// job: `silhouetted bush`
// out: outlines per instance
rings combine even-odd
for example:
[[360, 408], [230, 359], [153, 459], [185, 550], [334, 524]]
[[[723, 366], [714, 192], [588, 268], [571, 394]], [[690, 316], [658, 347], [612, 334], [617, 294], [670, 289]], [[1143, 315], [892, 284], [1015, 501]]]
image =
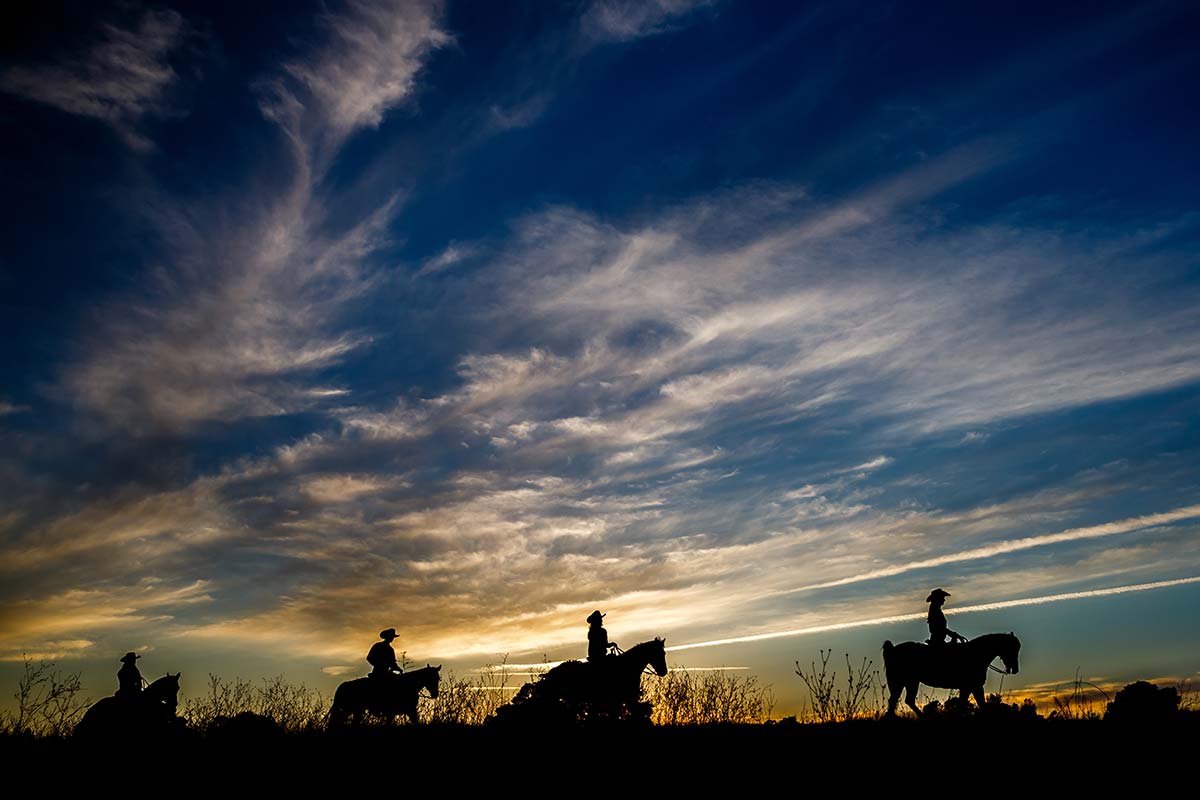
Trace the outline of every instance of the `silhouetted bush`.
[[239, 678], [227, 682], [215, 674], [210, 674], [208, 694], [197, 698], [186, 698], [181, 706], [180, 715], [194, 729], [205, 732], [218, 720], [236, 718], [247, 712], [267, 719], [289, 732], [324, 729], [330, 702], [318, 691], [301, 684], [292, 684], [280, 676], [262, 680], [259, 685]]
[[1108, 705], [1104, 720], [1122, 723], [1159, 724], [1170, 722], [1178, 717], [1181, 699], [1176, 687], [1160, 687], [1145, 681], [1137, 681], [1122, 688]]
[[1036, 704], [1033, 700], [1026, 698], [1020, 704], [1014, 703], [1005, 703], [1000, 694], [994, 693], [986, 696], [984, 705], [974, 712], [982, 718], [994, 721], [1013, 722], [1021, 722], [1041, 720]]
[[0, 733], [37, 736], [63, 736], [69, 734], [91, 704], [91, 699], [82, 697], [82, 685], [79, 673], [64, 674], [54, 668], [54, 663], [40, 662], [35, 666], [31, 659], [25, 657], [23, 671], [13, 696], [16, 701], [16, 710], [0, 714]]
[[1200, 714], [1200, 689], [1192, 679], [1185, 679], [1176, 685], [1176, 687], [1181, 699], [1179, 707], [1181, 713]]
[[844, 691], [836, 685], [837, 673], [829, 671], [829, 661], [833, 650], [820, 650], [820, 666], [814, 660], [807, 671], [795, 661], [795, 672], [802, 680], [808, 689], [811, 703], [809, 718], [818, 722], [837, 722], [862, 717], [877, 718], [885, 707], [883, 686], [877, 669], [873, 669], [873, 662], [865, 657], [857, 668], [851, 664], [850, 657], [846, 653], [847, 674]]
[[769, 686], [760, 685], [755, 675], [739, 675], [724, 671], [709, 671], [699, 672], [676, 670], [662, 678], [646, 676], [642, 683], [643, 700], [652, 705], [651, 720], [657, 725], [694, 725], [718, 723], [761, 723], [769, 719], [776, 700]]
[[422, 697], [419, 703], [419, 718], [422, 723], [473, 725], [481, 725], [496, 714], [497, 710], [510, 702], [515, 687], [510, 687], [511, 673], [503, 662], [498, 665], [485, 667], [472, 678], [460, 678], [450, 672], [442, 676], [437, 698]]

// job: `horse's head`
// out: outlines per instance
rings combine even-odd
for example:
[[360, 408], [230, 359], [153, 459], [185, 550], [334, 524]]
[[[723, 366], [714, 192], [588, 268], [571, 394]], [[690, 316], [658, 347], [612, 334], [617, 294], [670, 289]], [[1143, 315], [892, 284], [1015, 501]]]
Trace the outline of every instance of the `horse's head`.
[[439, 690], [441, 665], [434, 667], [427, 665], [426, 669], [428, 677], [425, 680], [423, 685], [429, 692], [431, 698], [437, 698]]
[[661, 638], [656, 637], [652, 643], [651, 656], [649, 663], [655, 672], [660, 677], [665, 677], [668, 673], [665, 652], [665, 640]]
[[181, 672], [173, 675], [169, 673], [163, 677], [155, 680], [147, 687], [144, 694], [148, 698], [163, 704], [173, 711], [177, 708]]
[[1002, 636], [1002, 646], [999, 654], [1001, 659], [1005, 666], [1006, 670], [1009, 674], [1018, 674], [1018, 655], [1020, 647], [1020, 640], [1011, 632], [1005, 636]]

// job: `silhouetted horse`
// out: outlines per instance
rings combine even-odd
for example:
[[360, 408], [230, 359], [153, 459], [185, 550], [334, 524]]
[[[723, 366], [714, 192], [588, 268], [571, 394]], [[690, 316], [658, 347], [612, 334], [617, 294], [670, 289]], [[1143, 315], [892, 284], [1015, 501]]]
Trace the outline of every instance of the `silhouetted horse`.
[[883, 657], [887, 682], [889, 690], [888, 715], [894, 715], [901, 691], [905, 690], [905, 702], [920, 716], [920, 710], [916, 704], [918, 684], [959, 690], [961, 699], [966, 700], [972, 694], [981, 708], [984, 702], [983, 688], [989, 666], [996, 657], [1000, 657], [1009, 675], [1017, 673], [1020, 642], [1013, 633], [995, 633], [981, 636], [961, 644], [948, 644], [935, 646], [909, 641], [894, 646], [889, 640], [883, 644]]
[[176, 715], [180, 673], [167, 675], [152, 682], [138, 695], [131, 697], [121, 697], [111, 696], [103, 698], [91, 706], [74, 729], [74, 735], [82, 737], [92, 737], [120, 735], [160, 735], [171, 730], [177, 721]]
[[520, 689], [504, 715], [511, 719], [519, 716], [518, 708], [530, 712], [544, 720], [577, 720], [589, 718], [649, 718], [649, 705], [641, 702], [641, 677], [648, 665], [660, 677], [667, 675], [664, 639], [657, 639], [639, 644], [616, 656], [590, 662], [568, 661], [556, 666], [535, 682], [527, 683]]
[[353, 721], [361, 721], [366, 713], [381, 717], [390, 723], [399, 715], [406, 715], [413, 724], [418, 723], [417, 706], [419, 692], [423, 688], [429, 691], [431, 697], [437, 698], [440, 679], [440, 666], [429, 666], [394, 676], [366, 677], [344, 682], [337, 688], [330, 712], [329, 721], [331, 727], [339, 727]]

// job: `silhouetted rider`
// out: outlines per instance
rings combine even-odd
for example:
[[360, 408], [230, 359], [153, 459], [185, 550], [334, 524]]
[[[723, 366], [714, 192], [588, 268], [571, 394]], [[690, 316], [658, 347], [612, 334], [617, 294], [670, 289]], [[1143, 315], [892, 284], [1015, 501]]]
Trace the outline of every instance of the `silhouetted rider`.
[[115, 696], [127, 699], [134, 699], [141, 695], [143, 680], [135, 662], [140, 656], [131, 651], [124, 655], [120, 660], [123, 664], [117, 674], [119, 686]]
[[395, 652], [390, 643], [398, 636], [394, 628], [389, 628], [380, 632], [381, 641], [375, 643], [371, 648], [366, 659], [373, 669], [369, 676], [377, 677], [383, 675], [393, 675], [403, 672], [397, 661]]
[[608, 642], [607, 632], [602, 626], [603, 616], [607, 616], [596, 609], [587, 619], [590, 626], [588, 633], [588, 661], [593, 662], [599, 662], [606, 656], [609, 650], [617, 648], [617, 644]]
[[955, 632], [948, 629], [946, 618], [941, 609], [945, 600], [950, 594], [938, 588], [933, 590], [927, 598], [926, 602], [930, 604], [927, 621], [930, 631], [930, 637], [927, 643], [934, 646], [946, 644], [946, 636], [950, 637], [951, 642], [965, 642], [966, 638]]

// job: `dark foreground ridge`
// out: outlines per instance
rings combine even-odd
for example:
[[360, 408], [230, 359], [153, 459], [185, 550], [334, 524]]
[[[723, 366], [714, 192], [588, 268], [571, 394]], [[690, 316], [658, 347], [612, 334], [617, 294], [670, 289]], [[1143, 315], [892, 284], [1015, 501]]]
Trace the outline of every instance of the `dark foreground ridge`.
[[[1185, 713], [1167, 725], [1120, 724], [1098, 720], [1050, 720], [1043, 718], [992, 720], [944, 717], [882, 719], [825, 724], [774, 723], [761, 725], [650, 726], [634, 728], [614, 723], [515, 732], [509, 728], [440, 725], [361, 728], [335, 732], [286, 733], [248, 726], [192, 734], [169, 741], [139, 741], [133, 751], [143, 778], [158, 769], [191, 776], [202, 784], [236, 778], [236, 785], [297, 786], [334, 779], [393, 785], [397, 775], [430, 775], [445, 792], [486, 786], [500, 794], [550, 793], [588, 773], [599, 758], [613, 781], [652, 781], [656, 789], [725, 785], [764, 786], [781, 780], [806, 786], [840, 786], [851, 791], [866, 785], [882, 785], [911, 777], [915, 765], [928, 764], [931, 754], [968, 782], [991, 778], [1008, 786], [1017, 781], [1028, 790], [1051, 786], [1080, 786], [1121, 777], [1136, 778], [1143, 788], [1174, 776], [1177, 781], [1200, 731], [1200, 716]], [[100, 747], [72, 738], [28, 738], [13, 736], [0, 738], [0, 759], [28, 774], [51, 774], [63, 764], [72, 764], [73, 776], [103, 782], [129, 779], [130, 742], [110, 742]]]

